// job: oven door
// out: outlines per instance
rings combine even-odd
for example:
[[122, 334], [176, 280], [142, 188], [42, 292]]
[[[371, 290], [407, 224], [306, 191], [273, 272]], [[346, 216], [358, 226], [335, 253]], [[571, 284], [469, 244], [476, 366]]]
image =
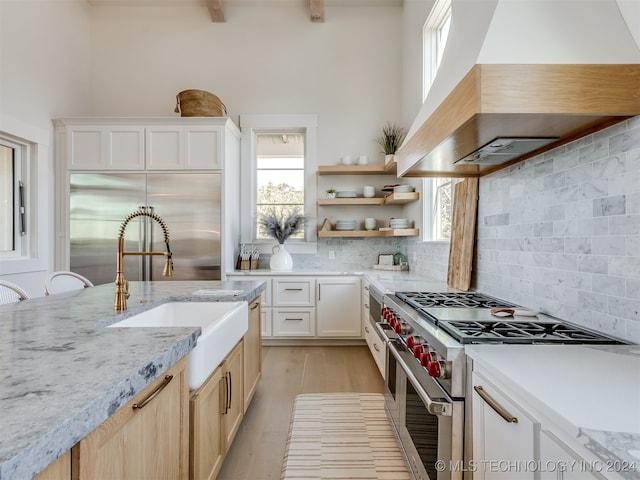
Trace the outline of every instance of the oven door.
[[464, 400], [452, 400], [442, 388], [418, 363], [408, 351], [396, 347], [396, 341], [388, 342], [388, 354], [387, 367], [391, 372], [395, 364], [395, 386], [391, 380], [387, 379], [385, 396], [387, 409], [392, 419], [405, 454], [407, 462], [416, 480], [457, 480], [462, 478], [464, 411]]

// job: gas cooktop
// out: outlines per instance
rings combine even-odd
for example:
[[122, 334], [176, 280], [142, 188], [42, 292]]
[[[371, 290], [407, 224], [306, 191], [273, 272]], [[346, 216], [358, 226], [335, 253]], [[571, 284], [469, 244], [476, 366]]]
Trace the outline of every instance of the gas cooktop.
[[501, 318], [492, 315], [491, 308], [503, 308], [518, 309], [517, 305], [482, 294], [472, 292], [466, 293], [396, 292], [396, 296], [417, 311], [419, 316], [446, 332], [461, 344], [478, 343], [522, 343], [605, 344], [624, 343], [615, 339], [566, 322], [549, 319], [540, 320], [536, 318], [520, 316]]

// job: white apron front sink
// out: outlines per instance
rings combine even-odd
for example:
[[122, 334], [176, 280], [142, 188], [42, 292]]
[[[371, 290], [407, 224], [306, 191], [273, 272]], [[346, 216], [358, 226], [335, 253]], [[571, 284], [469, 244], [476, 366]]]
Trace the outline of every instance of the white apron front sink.
[[189, 354], [189, 389], [194, 390], [199, 388], [248, 330], [248, 304], [244, 302], [172, 302], [166, 303], [132, 316], [108, 326], [110, 328], [132, 327], [139, 328], [201, 327], [202, 332], [195, 347]]

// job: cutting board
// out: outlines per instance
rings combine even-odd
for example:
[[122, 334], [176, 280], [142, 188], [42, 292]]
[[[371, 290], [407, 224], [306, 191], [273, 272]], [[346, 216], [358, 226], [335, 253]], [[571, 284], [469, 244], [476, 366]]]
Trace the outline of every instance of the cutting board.
[[478, 178], [468, 178], [455, 184], [452, 226], [451, 234], [447, 284], [452, 287], [464, 291], [470, 290], [471, 282], [471, 276], [473, 261], [475, 240], [478, 197]]

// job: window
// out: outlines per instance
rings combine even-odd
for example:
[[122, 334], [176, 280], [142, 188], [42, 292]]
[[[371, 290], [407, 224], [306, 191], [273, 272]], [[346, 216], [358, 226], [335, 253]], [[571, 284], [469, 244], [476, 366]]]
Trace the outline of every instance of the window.
[[23, 255], [26, 246], [23, 238], [26, 233], [26, 215], [23, 178], [25, 173], [23, 159], [26, 153], [26, 146], [14, 142], [0, 136], [0, 253], [4, 259]]
[[423, 28], [423, 52], [424, 56], [423, 61], [423, 99], [425, 99], [432, 84], [441, 62], [448, 37], [451, 23], [451, 0], [437, 0]]
[[[304, 153], [305, 137], [303, 133], [257, 133], [256, 138], [256, 240], [270, 240], [257, 221], [260, 214], [274, 211], [286, 217], [290, 213], [297, 211], [301, 213], [305, 211], [304, 197], [305, 161]], [[304, 232], [299, 232], [289, 237], [289, 240], [296, 239], [304, 239]]]
[[424, 233], [423, 240], [428, 241], [449, 241], [451, 234], [453, 207], [453, 190], [454, 180], [450, 178], [428, 178], [423, 180], [424, 202], [423, 206], [424, 216], [423, 227]]
[[272, 209], [285, 214], [295, 209], [310, 219], [305, 225], [304, 231], [287, 239], [287, 250], [291, 253], [316, 253], [316, 226], [315, 222], [316, 184], [316, 139], [317, 115], [266, 115], [240, 115], [240, 122], [242, 134], [241, 162], [242, 188], [240, 194], [241, 229], [240, 236], [241, 242], [259, 247], [263, 252], [270, 253], [274, 243], [273, 239], [265, 235], [258, 223], [259, 214]]

